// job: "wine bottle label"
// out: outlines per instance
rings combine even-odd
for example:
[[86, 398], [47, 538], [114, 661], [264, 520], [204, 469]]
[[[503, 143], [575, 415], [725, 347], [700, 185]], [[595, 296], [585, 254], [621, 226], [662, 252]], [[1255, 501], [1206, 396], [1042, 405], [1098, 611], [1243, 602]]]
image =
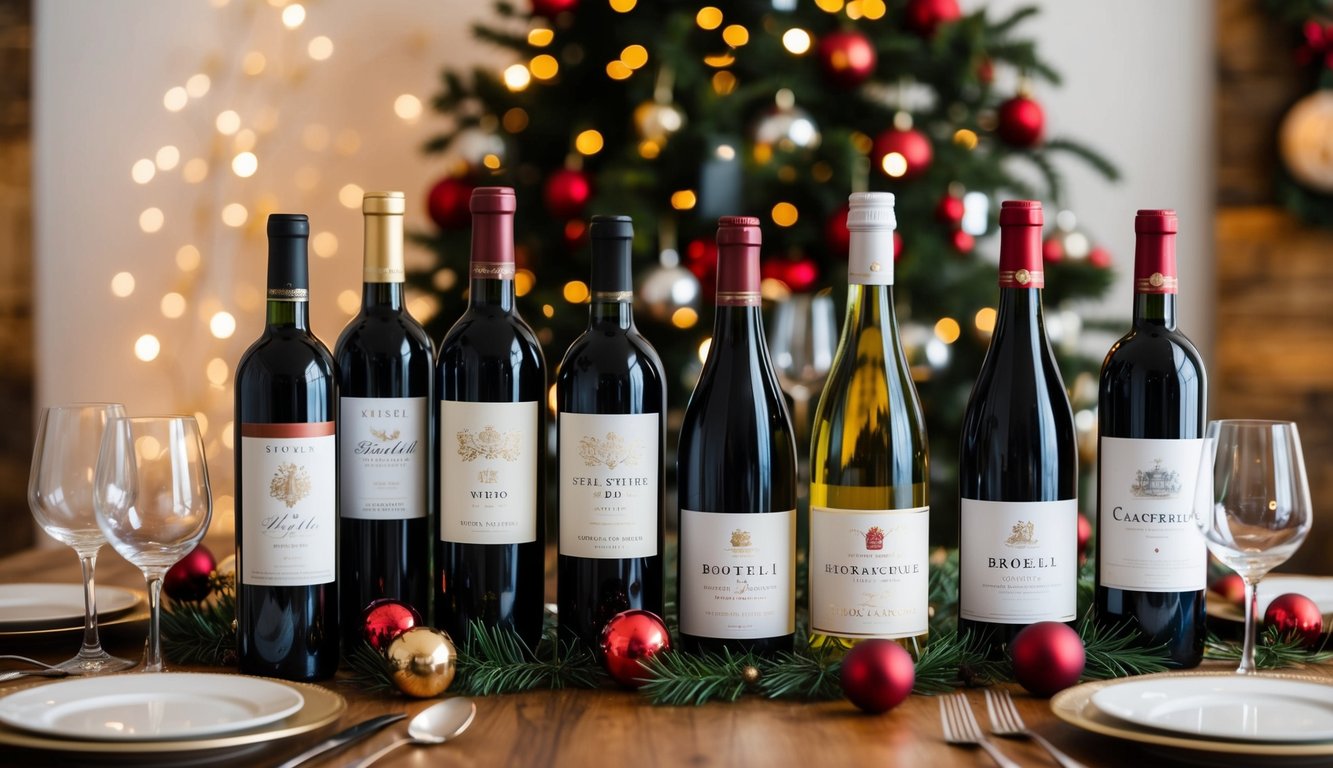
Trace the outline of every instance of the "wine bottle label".
[[404, 398], [342, 397], [340, 401], [340, 513], [344, 518], [387, 520], [419, 518], [426, 516], [427, 490], [428, 399], [424, 397]]
[[716, 513], [681, 509], [680, 516], [680, 570], [679, 599], [680, 631], [686, 634], [721, 639], [749, 639], [775, 637], [795, 632], [795, 510], [758, 514]]
[[1076, 612], [1077, 568], [1077, 501], [1073, 499], [1038, 502], [1002, 502], [961, 499], [959, 616], [967, 620], [1014, 624], [1074, 620]]
[[926, 633], [928, 621], [929, 507], [871, 511], [815, 507], [810, 510], [809, 576], [811, 628], [814, 632], [851, 638], [870, 637], [910, 637]]
[[1099, 580], [1102, 585], [1120, 589], [1150, 592], [1178, 592], [1203, 590], [1206, 585], [1207, 553], [1205, 540], [1197, 525], [1194, 509], [1195, 491], [1204, 441], [1200, 439], [1135, 439], [1102, 437], [1099, 446]]
[[567, 556], [604, 559], [648, 557], [659, 553], [658, 530], [660, 453], [659, 414], [559, 414], [559, 553]]
[[513, 403], [477, 403], [440, 400], [440, 538], [444, 541], [469, 544], [515, 544], [535, 541], [537, 526], [537, 481], [539, 406], [536, 401]]
[[337, 462], [335, 423], [331, 422], [241, 425], [241, 473], [241, 583], [257, 586], [303, 586], [329, 583], [335, 581], [337, 502], [335, 493]]

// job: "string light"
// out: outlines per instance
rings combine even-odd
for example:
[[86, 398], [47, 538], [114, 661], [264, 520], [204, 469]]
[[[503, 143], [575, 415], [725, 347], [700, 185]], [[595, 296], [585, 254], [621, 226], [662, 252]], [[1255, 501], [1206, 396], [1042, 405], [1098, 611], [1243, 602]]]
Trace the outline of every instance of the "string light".
[[146, 362], [150, 362], [157, 358], [161, 349], [160, 341], [152, 334], [143, 334], [134, 342], [134, 354], [140, 360]]
[[260, 51], [251, 51], [246, 54], [242, 61], [242, 71], [247, 75], [252, 76], [256, 76], [262, 73], [266, 67], [267, 61], [265, 56]]
[[771, 209], [771, 217], [775, 224], [782, 227], [789, 227], [793, 225], [797, 222], [799, 215], [796, 206], [789, 202], [779, 202]]
[[737, 83], [736, 77], [729, 71], [721, 71], [714, 74], [711, 82], [715, 92], [719, 95], [729, 95], [735, 90]]
[[192, 245], [185, 245], [178, 249], [175, 259], [178, 268], [184, 272], [191, 272], [199, 267], [201, 260], [201, 255], [198, 249]]
[[648, 60], [648, 51], [644, 46], [637, 44], [633, 44], [626, 47], [622, 50], [620, 58], [629, 68], [637, 70], [645, 65]]
[[698, 321], [698, 314], [693, 308], [687, 307], [679, 307], [672, 313], [671, 320], [672, 324], [677, 328], [686, 329], [693, 327]]
[[488, 153], [483, 157], [482, 162], [483, 166], [490, 170], [497, 170], [501, 168], [502, 162], [500, 157], [493, 153]]
[[208, 362], [205, 368], [205, 374], [210, 383], [218, 387], [222, 387], [226, 382], [230, 373], [228, 363], [221, 358], [215, 357]]
[[738, 48], [747, 44], [749, 40], [749, 32], [745, 27], [738, 24], [734, 24], [726, 27], [722, 32], [723, 39], [728, 45], [734, 48]]
[[637, 0], [609, 0], [610, 7], [615, 11], [621, 13], [627, 13], [637, 6]]
[[188, 102], [189, 97], [185, 87], [177, 86], [169, 89], [164, 95], [163, 104], [166, 109], [171, 112], [177, 112], [183, 109]]
[[891, 177], [898, 178], [904, 175], [908, 169], [908, 165], [906, 159], [901, 153], [896, 152], [892, 152], [885, 155], [881, 164], [885, 173]]
[[182, 178], [188, 183], [195, 184], [201, 182], [207, 177], [208, 171], [208, 164], [203, 158], [193, 158], [185, 164], [182, 170]]
[[414, 95], [410, 94], [402, 94], [397, 97], [394, 102], [394, 112], [401, 119], [405, 121], [412, 122], [418, 119], [421, 115], [423, 111], [423, 106], [420, 99]]
[[131, 273], [123, 271], [114, 275], [110, 284], [111, 291], [116, 297], [125, 298], [132, 295], [136, 285], [135, 279]]
[[975, 313], [974, 323], [977, 329], [983, 333], [992, 333], [996, 324], [997, 314], [995, 308], [985, 307]]
[[854, 20], [858, 20], [862, 18], [864, 14], [862, 8], [861, 0], [849, 0], [846, 5], [845, 11], [849, 19]]
[[645, 159], [651, 160], [657, 158], [660, 154], [662, 146], [655, 141], [647, 138], [638, 145], [639, 154]]
[[527, 37], [527, 41], [529, 45], [540, 48], [548, 45], [554, 40], [554, 33], [552, 29], [538, 27], [530, 30]]
[[233, 135], [241, 128], [241, 119], [239, 115], [236, 111], [228, 109], [218, 114], [215, 120], [215, 125], [219, 133], [226, 135]]
[[566, 283], [563, 288], [562, 294], [567, 302], [576, 304], [586, 301], [590, 295], [588, 285], [580, 280], [574, 280]]
[[722, 23], [724, 17], [722, 12], [719, 8], [711, 6], [705, 6], [699, 10], [696, 16], [696, 22], [701, 29], [708, 30], [713, 30], [718, 28]]
[[164, 223], [164, 215], [161, 209], [156, 207], [150, 207], [141, 212], [139, 219], [139, 224], [140, 228], [143, 232], [151, 234], [160, 231]]
[[232, 171], [239, 177], [244, 178], [248, 178], [254, 175], [257, 170], [258, 162], [257, 156], [251, 152], [247, 151], [237, 154], [232, 161]]
[[502, 124], [505, 130], [511, 133], [516, 134], [525, 130], [529, 123], [529, 117], [527, 112], [523, 109], [519, 107], [515, 107], [506, 111], [502, 119]]
[[558, 61], [554, 57], [549, 54], [539, 54], [531, 59], [529, 66], [532, 76], [540, 80], [549, 80], [555, 77], [559, 69]]
[[520, 269], [515, 272], [514, 281], [516, 295], [520, 297], [527, 295], [535, 285], [535, 275], [532, 271], [525, 269]]
[[230, 338], [234, 333], [236, 329], [236, 321], [234, 317], [231, 313], [224, 311], [219, 311], [213, 315], [209, 322], [210, 331], [215, 338], [222, 339]]
[[526, 89], [529, 85], [531, 81], [531, 74], [526, 66], [522, 64], [513, 64], [505, 69], [503, 73], [503, 80], [507, 88], [512, 92], [520, 92]]
[[230, 227], [239, 227], [245, 224], [248, 219], [248, 211], [244, 205], [240, 203], [230, 203], [222, 208], [221, 217], [223, 223]]
[[614, 80], [622, 80], [628, 78], [633, 74], [633, 70], [621, 60], [617, 59], [608, 63], [606, 69], [608, 76]]
[[956, 131], [953, 137], [954, 143], [968, 150], [974, 149], [977, 145], [979, 140], [977, 134], [969, 129], [964, 128]]
[[711, 347], [712, 338], [708, 337], [701, 342], [698, 349], [698, 358], [701, 363], [707, 362], [708, 355]]
[[282, 24], [289, 29], [296, 29], [304, 23], [306, 16], [305, 8], [300, 3], [293, 3], [283, 8], [281, 15]]
[[735, 63], [735, 57], [731, 52], [705, 56], [703, 60], [706, 65], [716, 68], [721, 68], [730, 66]]
[[798, 28], [793, 28], [788, 30], [783, 34], [782, 41], [785, 49], [789, 52], [795, 55], [801, 55], [807, 53], [811, 47], [812, 41], [810, 34], [805, 30]]
[[228, 450], [234, 449], [234, 421], [228, 421], [222, 429], [220, 439], [224, 447]]
[[843, 0], [815, 0], [817, 7], [826, 12], [833, 14], [835, 14], [842, 10], [844, 6]]
[[156, 165], [159, 170], [168, 171], [174, 169], [178, 163], [180, 158], [180, 153], [177, 147], [171, 145], [167, 145], [160, 148], [155, 155], [155, 159]]
[[191, 98], [200, 98], [207, 94], [211, 86], [211, 80], [206, 74], [200, 73], [189, 78], [186, 83], [185, 88], [187, 95]]
[[887, 7], [883, 0], [860, 0], [861, 4], [861, 11], [865, 19], [870, 20], [877, 20], [883, 18], [887, 11]]
[[248, 151], [254, 148], [257, 141], [257, 137], [254, 131], [248, 128], [246, 128], [237, 132], [233, 140], [233, 145], [237, 151]]
[[672, 194], [670, 200], [672, 207], [677, 210], [689, 210], [695, 207], [697, 201], [697, 197], [694, 191], [688, 189], [676, 191]]
[[152, 180], [156, 172], [156, 164], [151, 160], [144, 158], [135, 162], [131, 170], [131, 177], [136, 183], [145, 184]]
[[961, 336], [961, 329], [959, 323], [954, 319], [949, 317], [945, 317], [938, 320], [934, 327], [934, 332], [937, 337], [946, 344], [952, 344]]
[[319, 258], [331, 258], [337, 254], [338, 248], [338, 238], [331, 232], [323, 231], [314, 235], [311, 239], [311, 248]]
[[600, 152], [604, 145], [604, 140], [602, 134], [595, 130], [589, 129], [583, 131], [576, 136], [575, 145], [577, 151], [586, 156], [590, 156]]
[[544, 316], [548, 318], [552, 318], [554, 314], [554, 307], [549, 304], [544, 304], [542, 307], [542, 312]]
[[354, 183], [348, 183], [341, 188], [338, 194], [339, 201], [345, 207], [351, 209], [360, 209], [364, 193], [363, 188]]
[[[457, 283], [457, 274], [453, 269], [445, 268], [441, 268], [435, 272], [432, 278], [432, 284], [437, 290], [442, 292], [451, 290]], [[519, 292], [520, 283], [519, 274], [528, 270], [517, 270], [515, 277], [516, 294], [520, 296], [524, 295], [526, 291]], [[530, 290], [531, 274], [528, 271], [529, 288]]]
[[169, 292], [162, 297], [160, 304], [160, 309], [163, 316], [169, 319], [176, 319], [180, 317], [184, 314], [187, 307], [187, 303], [185, 297], [181, 294], [177, 292]]
[[307, 54], [312, 60], [319, 61], [323, 61], [328, 59], [332, 56], [334, 49], [333, 41], [328, 36], [318, 36], [309, 41], [307, 48]]
[[339, 307], [345, 314], [354, 315], [360, 307], [361, 301], [361, 297], [357, 292], [350, 289], [345, 289], [337, 296], [337, 303]]

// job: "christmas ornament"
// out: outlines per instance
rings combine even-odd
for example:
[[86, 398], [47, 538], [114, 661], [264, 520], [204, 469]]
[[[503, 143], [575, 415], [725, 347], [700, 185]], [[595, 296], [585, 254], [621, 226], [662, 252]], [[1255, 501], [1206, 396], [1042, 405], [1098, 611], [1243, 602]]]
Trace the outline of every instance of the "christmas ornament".
[[862, 83], [873, 74], [878, 59], [874, 46], [866, 36], [856, 31], [840, 30], [825, 35], [820, 41], [817, 50], [817, 58], [826, 79], [834, 86], [846, 89], [852, 88]]
[[461, 179], [446, 177], [435, 184], [428, 194], [427, 200], [428, 212], [433, 222], [442, 230], [450, 230], [464, 228], [470, 223], [471, 217], [469, 208], [472, 186]]
[[976, 69], [976, 73], [978, 81], [987, 85], [993, 82], [994, 78], [994, 65], [991, 57], [983, 57], [977, 64]]
[[1044, 112], [1040, 104], [1026, 95], [1020, 94], [1002, 103], [998, 108], [996, 132], [1001, 140], [1012, 146], [1023, 148], [1033, 147], [1042, 141], [1044, 129]]
[[185, 601], [200, 601], [208, 597], [211, 590], [210, 577], [216, 568], [217, 563], [213, 555], [201, 542], [166, 572], [162, 584], [163, 589], [172, 600]]
[[761, 674], [758, 668], [751, 665], [747, 665], [742, 670], [742, 680], [748, 685], [753, 686], [759, 682]]
[[652, 317], [661, 322], [668, 322], [676, 311], [682, 308], [695, 306], [701, 295], [701, 281], [693, 270], [678, 266], [659, 266], [649, 271], [639, 289], [640, 296]]
[[1245, 587], [1243, 579], [1237, 573], [1228, 573], [1210, 584], [1209, 589], [1226, 600], [1230, 604], [1243, 607], [1245, 596]]
[[904, 241], [900, 234], [895, 230], [893, 233], [894, 259], [895, 263], [901, 260], [904, 250]]
[[654, 100], [641, 103], [633, 113], [634, 124], [641, 138], [654, 141], [660, 144], [665, 142], [669, 137], [682, 129], [686, 122], [683, 111], [676, 104], [660, 102]]
[[957, 0], [910, 0], [904, 11], [904, 21], [909, 29], [924, 37], [933, 37], [941, 24], [955, 21], [962, 16]]
[[956, 252], [965, 255], [971, 252], [975, 245], [975, 238], [970, 234], [960, 230], [955, 230], [951, 235], [951, 244]]
[[1088, 254], [1088, 261], [1090, 265], [1102, 269], [1110, 267], [1112, 260], [1110, 252], [1106, 249], [1100, 246], [1094, 246]]
[[1317, 192], [1333, 193], [1333, 89], [1326, 88], [1311, 93], [1296, 103], [1283, 118], [1279, 131], [1278, 144], [1283, 164], [1297, 182]]
[[833, 213], [826, 221], [824, 229], [824, 240], [829, 253], [836, 256], [844, 256], [848, 254], [850, 245], [850, 234], [847, 224], [849, 209], [848, 205], [844, 204], [837, 209]]
[[1055, 263], [1066, 260], [1073, 261], [1088, 260], [1093, 249], [1091, 239], [1086, 233], [1077, 226], [1077, 218], [1072, 211], [1065, 209], [1058, 212], [1055, 217], [1055, 227], [1043, 243], [1043, 258]]
[[458, 131], [450, 141], [444, 159], [450, 168], [457, 171], [459, 175], [468, 175], [501, 168], [506, 160], [506, 144], [504, 138], [489, 125], [485, 126], [469, 126]]
[[403, 632], [390, 643], [385, 653], [395, 685], [404, 693], [419, 698], [426, 698], [436, 696], [448, 688], [454, 678], [456, 669], [456, 649], [449, 635], [444, 631], [428, 627], [418, 626]]
[[929, 168], [933, 158], [933, 150], [930, 140], [922, 133], [914, 129], [903, 130], [896, 128], [891, 128], [877, 135], [872, 144], [871, 158], [874, 165], [878, 170], [891, 178], [909, 180], [924, 174]]
[[787, 89], [780, 89], [776, 96], [776, 106], [766, 111], [755, 124], [753, 139], [756, 144], [785, 151], [791, 151], [797, 149], [816, 149], [823, 138], [809, 113], [795, 105], [793, 92]]
[[841, 665], [841, 687], [844, 694], [850, 701], [865, 712], [876, 714], [888, 711], [906, 699], [915, 684], [915, 666], [910, 654], [894, 641], [885, 639], [869, 639], [856, 644], [846, 656]]
[[543, 189], [543, 199], [548, 210], [552, 216], [562, 219], [574, 218], [580, 215], [591, 198], [592, 190], [591, 181], [583, 171], [569, 168], [555, 170], [547, 179]]
[[1043, 241], [1042, 249], [1043, 264], [1052, 264], [1057, 263], [1063, 260], [1065, 255], [1062, 238], [1053, 236]]
[[793, 292], [807, 292], [816, 286], [819, 276], [819, 266], [812, 258], [801, 258], [792, 260], [785, 257], [778, 256], [764, 259], [760, 267], [761, 278], [777, 280], [786, 285]]
[[574, 11], [578, 4], [578, 0], [531, 0], [531, 9], [532, 15], [552, 18], [564, 12]]
[[1077, 548], [1079, 555], [1079, 563], [1082, 564], [1087, 560], [1088, 554], [1088, 547], [1092, 533], [1092, 525], [1088, 518], [1083, 514], [1079, 514], [1077, 520]]
[[390, 598], [384, 598], [373, 601], [363, 610], [361, 620], [361, 635], [375, 650], [383, 652], [398, 635], [408, 630], [423, 624], [423, 619], [415, 607], [402, 601]]
[[1285, 593], [1275, 598], [1268, 606], [1264, 615], [1264, 624], [1277, 628], [1282, 635], [1299, 638], [1307, 648], [1314, 648], [1319, 644], [1323, 633], [1323, 619], [1318, 605], [1308, 597], [1297, 593]]
[[1077, 632], [1064, 623], [1046, 621], [1033, 624], [1020, 631], [1013, 639], [1010, 649], [1015, 679], [1027, 690], [1038, 696], [1048, 697], [1075, 684], [1084, 671], [1086, 659], [1084, 646]]
[[217, 565], [214, 570], [219, 577], [225, 579], [234, 578], [236, 570], [236, 557], [234, 553], [222, 559]]
[[935, 211], [936, 219], [950, 228], [957, 228], [961, 223], [965, 210], [962, 198], [951, 194], [946, 194], [937, 205]]
[[670, 648], [670, 638], [665, 624], [661, 618], [648, 611], [635, 609], [619, 613], [608, 622], [601, 633], [600, 648], [606, 669], [613, 678], [623, 685], [636, 688], [642, 685], [645, 672], [640, 662]]

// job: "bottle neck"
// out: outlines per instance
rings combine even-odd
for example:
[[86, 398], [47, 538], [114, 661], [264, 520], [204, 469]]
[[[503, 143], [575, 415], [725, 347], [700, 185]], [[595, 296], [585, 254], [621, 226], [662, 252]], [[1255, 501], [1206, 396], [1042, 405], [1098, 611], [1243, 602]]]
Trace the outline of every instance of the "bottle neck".
[[490, 212], [486, 213], [474, 213], [470, 260], [471, 282], [468, 304], [472, 307], [494, 307], [506, 312], [514, 311], [515, 303], [515, 289], [514, 285], [515, 265], [512, 212]]
[[890, 333], [896, 336], [897, 328], [894, 304], [893, 286], [889, 284], [861, 284], [853, 283], [848, 285], [848, 296], [847, 309], [844, 327], [850, 331], [873, 327], [881, 328], [887, 337]]
[[1036, 288], [1001, 288], [994, 336], [1011, 335], [1036, 341], [1045, 337], [1041, 290]]
[[309, 330], [309, 306], [307, 301], [301, 301], [279, 300], [270, 298], [267, 303], [266, 324], [269, 328], [293, 328], [299, 330]]
[[1177, 321], [1176, 307], [1177, 273], [1175, 251], [1175, 233], [1139, 232], [1136, 236], [1133, 323], [1138, 324], [1152, 324], [1175, 330]]
[[498, 309], [508, 313], [515, 310], [515, 290], [513, 277], [506, 279], [490, 277], [476, 277], [475, 272], [470, 284], [469, 301], [469, 306], [475, 308], [485, 307]]
[[308, 302], [309, 284], [307, 240], [306, 236], [271, 236], [269, 240], [266, 322], [270, 328], [284, 327], [309, 330], [309, 309]]
[[766, 349], [766, 341], [764, 337], [761, 306], [741, 306], [717, 305], [711, 347], [717, 349], [753, 348]]
[[362, 310], [385, 309], [393, 311], [403, 311], [405, 302], [405, 295], [404, 284], [400, 282], [367, 282], [363, 284]]
[[589, 327], [603, 327], [610, 326], [625, 330], [632, 328], [634, 323], [633, 317], [632, 304], [629, 299], [600, 299], [594, 294], [589, 311], [590, 322]]
[[633, 296], [631, 264], [632, 254], [630, 237], [600, 237], [595, 233], [591, 243], [591, 255], [592, 259], [590, 279], [591, 304], [589, 312], [590, 326], [610, 325], [627, 330], [633, 325], [632, 302]]

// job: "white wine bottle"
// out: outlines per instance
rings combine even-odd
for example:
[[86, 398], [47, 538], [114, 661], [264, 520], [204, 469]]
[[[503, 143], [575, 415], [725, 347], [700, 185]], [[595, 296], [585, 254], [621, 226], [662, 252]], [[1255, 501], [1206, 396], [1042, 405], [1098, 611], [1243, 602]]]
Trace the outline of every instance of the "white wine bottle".
[[812, 645], [835, 643], [845, 647], [862, 638], [895, 638], [916, 655], [923, 647], [928, 625], [928, 446], [922, 410], [900, 339], [894, 309], [894, 195], [887, 193], [858, 193], [850, 195], [848, 221], [850, 236], [847, 313], [833, 364], [815, 413], [810, 468], [809, 590]]

